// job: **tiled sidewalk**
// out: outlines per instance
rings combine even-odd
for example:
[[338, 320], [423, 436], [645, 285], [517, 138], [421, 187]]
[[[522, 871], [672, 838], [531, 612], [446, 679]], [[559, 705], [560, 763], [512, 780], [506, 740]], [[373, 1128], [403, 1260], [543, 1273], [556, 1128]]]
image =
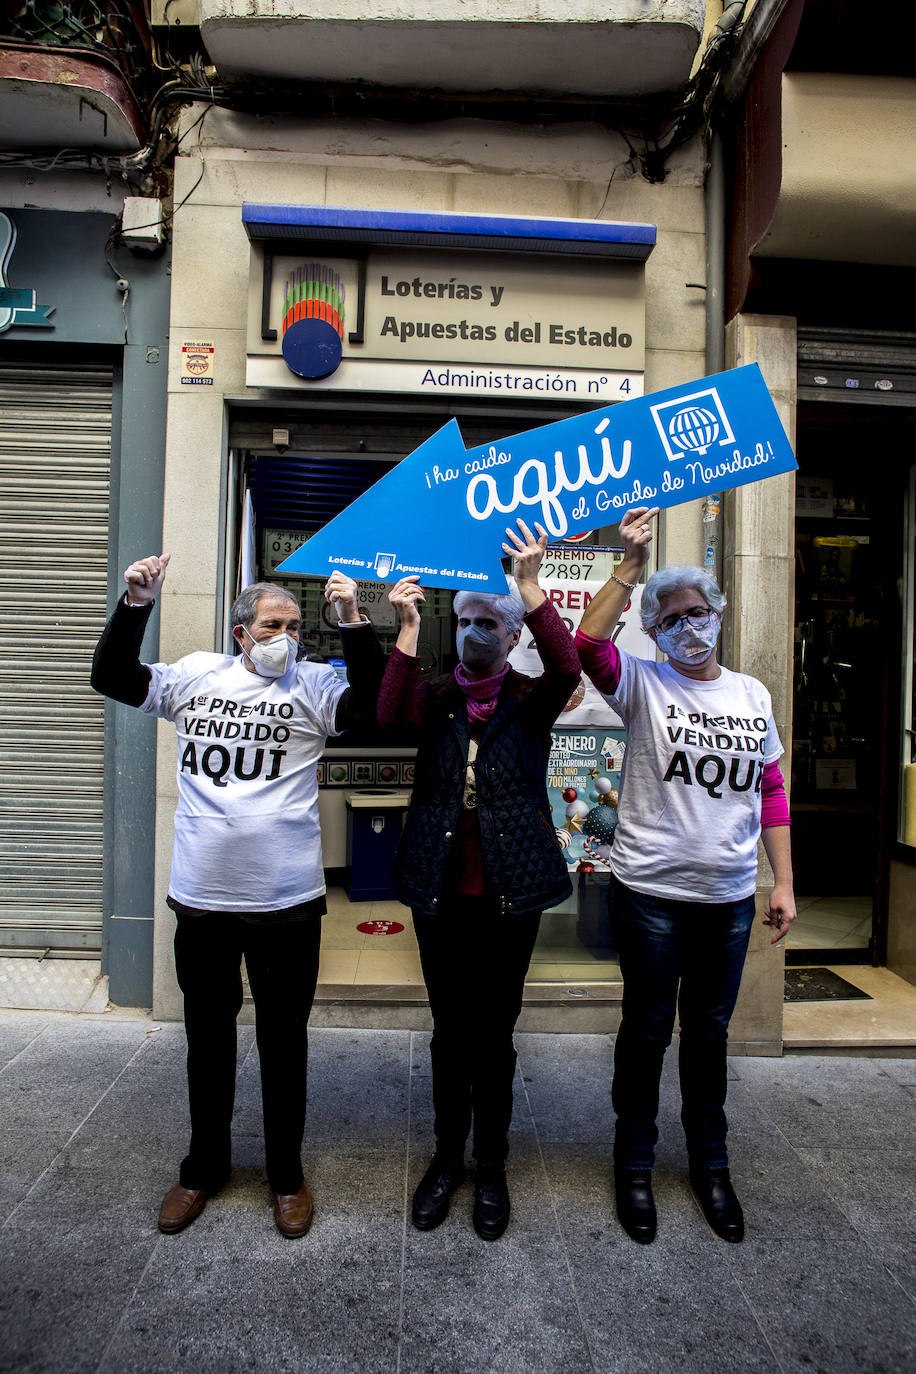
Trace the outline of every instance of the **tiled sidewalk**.
[[912, 1144], [916, 1130], [916, 1059], [806, 1058], [731, 1060], [732, 1172], [745, 1205], [749, 1235], [742, 1246], [727, 1246], [709, 1231], [686, 1184], [673, 1058], [666, 1068], [656, 1186], [661, 1228], [654, 1246], [632, 1245], [614, 1219], [610, 1182], [609, 1037], [521, 1034], [510, 1179], [514, 1218], [503, 1240], [488, 1246], [470, 1228], [471, 1187], [464, 1185], [441, 1229], [421, 1235], [407, 1220], [408, 1197], [426, 1162], [431, 1132], [427, 1036], [405, 1031], [313, 1030], [306, 1169], [316, 1200], [316, 1222], [306, 1239], [288, 1242], [275, 1231], [262, 1165], [257, 1064], [251, 1027], [241, 1027], [233, 1180], [186, 1233], [165, 1238], [154, 1227], [158, 1202], [174, 1180], [186, 1133], [182, 1028], [137, 1018], [0, 1011], [0, 1371], [233, 1374], [243, 1371], [345, 1371], [437, 1374], [608, 1371], [642, 1374], [776, 1371], [875, 1374], [912, 1368], [916, 1357], [916, 1185]]

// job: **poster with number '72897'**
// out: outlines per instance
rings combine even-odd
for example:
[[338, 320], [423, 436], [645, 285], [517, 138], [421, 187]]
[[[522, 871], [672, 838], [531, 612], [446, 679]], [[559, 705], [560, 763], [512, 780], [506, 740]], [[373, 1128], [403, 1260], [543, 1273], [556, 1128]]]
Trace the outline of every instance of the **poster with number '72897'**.
[[[557, 730], [585, 724], [595, 724], [618, 728], [623, 724], [614, 710], [584, 674], [556, 723]], [[571, 634], [575, 634], [585, 608], [603, 585], [603, 581], [587, 579], [574, 581], [550, 578], [541, 580], [541, 585], [566, 624]], [[642, 587], [637, 585], [612, 632], [614, 643], [630, 655], [656, 660], [655, 644], [642, 630], [639, 615]], [[516, 670], [530, 676], [538, 676], [544, 670], [531, 633], [523, 625], [521, 639], [510, 655], [510, 662]]]

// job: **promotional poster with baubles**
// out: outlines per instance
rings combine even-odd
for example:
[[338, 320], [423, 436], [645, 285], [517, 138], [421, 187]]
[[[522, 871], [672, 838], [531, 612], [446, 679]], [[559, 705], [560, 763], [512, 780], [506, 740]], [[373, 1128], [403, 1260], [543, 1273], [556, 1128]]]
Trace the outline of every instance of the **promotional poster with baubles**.
[[557, 837], [569, 870], [590, 873], [608, 873], [620, 792], [620, 776], [626, 747], [624, 730], [596, 729], [575, 731], [554, 730], [547, 779], [553, 821]]

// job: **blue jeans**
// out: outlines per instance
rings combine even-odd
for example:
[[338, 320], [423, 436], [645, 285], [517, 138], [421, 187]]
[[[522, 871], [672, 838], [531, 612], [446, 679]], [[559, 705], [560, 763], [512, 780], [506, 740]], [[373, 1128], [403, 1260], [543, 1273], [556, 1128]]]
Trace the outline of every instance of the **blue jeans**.
[[727, 1089], [727, 1031], [738, 993], [755, 911], [754, 897], [721, 904], [668, 900], [633, 891], [613, 877], [610, 891], [611, 919], [624, 982], [622, 1022], [616, 1040], [612, 1099], [617, 1119], [614, 1149], [615, 1166], [622, 1169], [646, 1171], [654, 1164], [660, 1079], [665, 1051], [671, 1041], [676, 1010], [680, 1019], [679, 1065], [683, 1124], [692, 1170], [727, 1169], [725, 1098]]

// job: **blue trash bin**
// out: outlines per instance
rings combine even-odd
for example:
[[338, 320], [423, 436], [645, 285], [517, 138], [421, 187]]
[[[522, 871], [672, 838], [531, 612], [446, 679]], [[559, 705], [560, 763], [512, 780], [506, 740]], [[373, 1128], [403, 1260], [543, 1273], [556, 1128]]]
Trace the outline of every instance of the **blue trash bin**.
[[410, 797], [408, 792], [391, 789], [353, 789], [344, 793], [347, 812], [347, 861], [349, 877], [346, 887], [350, 901], [394, 900], [396, 896], [392, 883], [392, 869]]

